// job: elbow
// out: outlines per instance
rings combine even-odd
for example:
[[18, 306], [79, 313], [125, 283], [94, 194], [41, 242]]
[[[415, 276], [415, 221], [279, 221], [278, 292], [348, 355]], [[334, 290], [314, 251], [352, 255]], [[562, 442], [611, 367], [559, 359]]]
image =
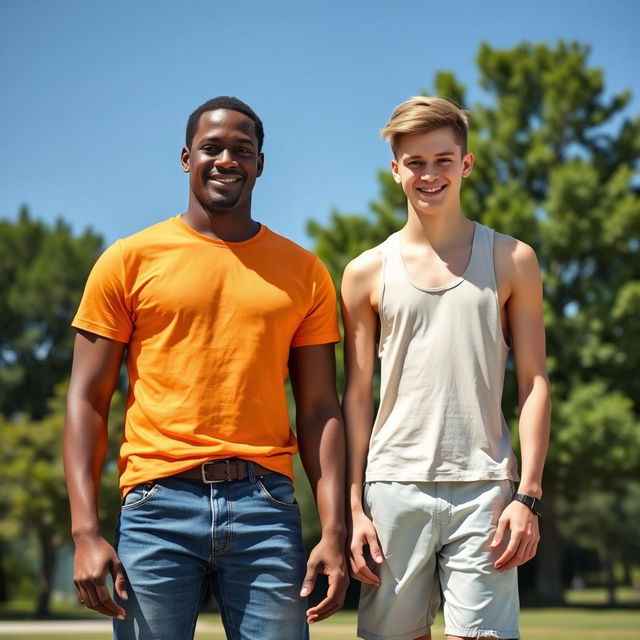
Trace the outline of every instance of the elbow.
[[546, 373], [541, 373], [533, 376], [524, 383], [519, 385], [519, 403], [521, 410], [531, 398], [535, 398], [551, 407], [551, 396], [549, 379]]

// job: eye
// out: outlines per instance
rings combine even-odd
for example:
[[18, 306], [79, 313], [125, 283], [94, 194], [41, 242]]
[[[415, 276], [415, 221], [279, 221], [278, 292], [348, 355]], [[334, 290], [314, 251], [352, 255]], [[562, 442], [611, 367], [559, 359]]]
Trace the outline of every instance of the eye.
[[451, 163], [451, 159], [449, 158], [441, 158], [440, 160], [439, 158], [439, 163], [442, 164], [446, 164]]

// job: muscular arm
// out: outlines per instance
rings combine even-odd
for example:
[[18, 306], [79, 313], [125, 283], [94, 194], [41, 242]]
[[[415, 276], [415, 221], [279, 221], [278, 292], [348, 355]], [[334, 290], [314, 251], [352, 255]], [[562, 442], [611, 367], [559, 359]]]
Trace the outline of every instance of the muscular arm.
[[318, 572], [327, 575], [329, 585], [326, 598], [306, 612], [308, 621], [315, 622], [330, 616], [341, 608], [348, 583], [344, 557], [345, 528], [344, 521], [344, 492], [345, 452], [343, 423], [335, 386], [335, 356], [333, 344], [292, 348], [289, 365], [292, 386], [296, 403], [296, 425], [301, 459], [315, 497], [322, 529], [322, 538], [310, 554], [301, 594], [305, 596], [312, 592]]
[[[503, 258], [502, 262], [496, 261], [510, 277], [511, 289], [506, 305], [515, 361], [519, 395], [520, 414], [519, 427], [522, 467], [518, 492], [540, 498], [542, 494], [542, 478], [544, 462], [548, 446], [550, 422], [550, 397], [545, 358], [545, 341], [542, 311], [542, 284], [538, 264], [533, 250], [525, 244], [517, 242]], [[498, 527], [498, 537], [509, 527], [512, 537], [506, 550], [496, 562], [496, 567], [503, 571], [528, 561], [536, 554], [539, 537], [538, 517], [524, 505], [514, 502], [505, 509]]]
[[89, 607], [111, 617], [121, 617], [125, 613], [111, 598], [106, 587], [106, 573], [111, 572], [118, 594], [125, 598], [123, 573], [115, 551], [100, 534], [97, 514], [101, 471], [105, 458], [107, 446], [107, 421], [110, 402], [116, 385], [125, 345], [81, 330], [76, 336], [71, 380], [68, 394], [64, 436], [64, 465], [71, 510], [72, 534], [76, 549], [74, 564], [74, 580], [80, 600]]
[[377, 328], [377, 316], [373, 306], [377, 292], [375, 284], [378, 280], [380, 261], [374, 252], [367, 252], [348, 265], [345, 271], [342, 284], [342, 314], [345, 336], [344, 350], [345, 356], [345, 388], [343, 403], [347, 440], [348, 477], [348, 495], [351, 539], [350, 544], [350, 561], [352, 574], [362, 582], [378, 585], [380, 580], [367, 565], [365, 557], [365, 546], [369, 546], [369, 552], [376, 562], [382, 562], [382, 556], [374, 527], [363, 511], [361, 497], [373, 417], [372, 386]]

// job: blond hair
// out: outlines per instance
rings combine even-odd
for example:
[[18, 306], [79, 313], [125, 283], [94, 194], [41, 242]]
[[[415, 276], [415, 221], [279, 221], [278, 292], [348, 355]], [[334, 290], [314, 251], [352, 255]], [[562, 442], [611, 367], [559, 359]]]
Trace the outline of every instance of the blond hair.
[[443, 98], [426, 96], [414, 96], [396, 107], [387, 123], [381, 130], [381, 136], [389, 142], [395, 155], [399, 139], [402, 135], [426, 133], [444, 127], [449, 127], [453, 130], [456, 141], [461, 147], [463, 156], [467, 151], [468, 116], [466, 111], [460, 108], [453, 102]]

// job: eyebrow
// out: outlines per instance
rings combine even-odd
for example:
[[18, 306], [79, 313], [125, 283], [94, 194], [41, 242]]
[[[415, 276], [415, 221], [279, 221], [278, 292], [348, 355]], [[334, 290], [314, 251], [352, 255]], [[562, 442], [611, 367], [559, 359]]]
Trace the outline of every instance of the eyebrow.
[[[256, 145], [252, 138], [247, 136], [248, 137], [242, 137], [236, 138], [234, 142], [244, 144], [250, 144], [255, 147]], [[202, 139], [200, 143], [218, 142], [223, 140], [223, 138], [213, 135], [215, 136], [209, 136]]]
[[[453, 151], [445, 151], [434, 154], [437, 157], [450, 156], [454, 156], [457, 154]], [[407, 157], [406, 159], [409, 160], [416, 158], [422, 158], [422, 155], [418, 154], [414, 154]]]

